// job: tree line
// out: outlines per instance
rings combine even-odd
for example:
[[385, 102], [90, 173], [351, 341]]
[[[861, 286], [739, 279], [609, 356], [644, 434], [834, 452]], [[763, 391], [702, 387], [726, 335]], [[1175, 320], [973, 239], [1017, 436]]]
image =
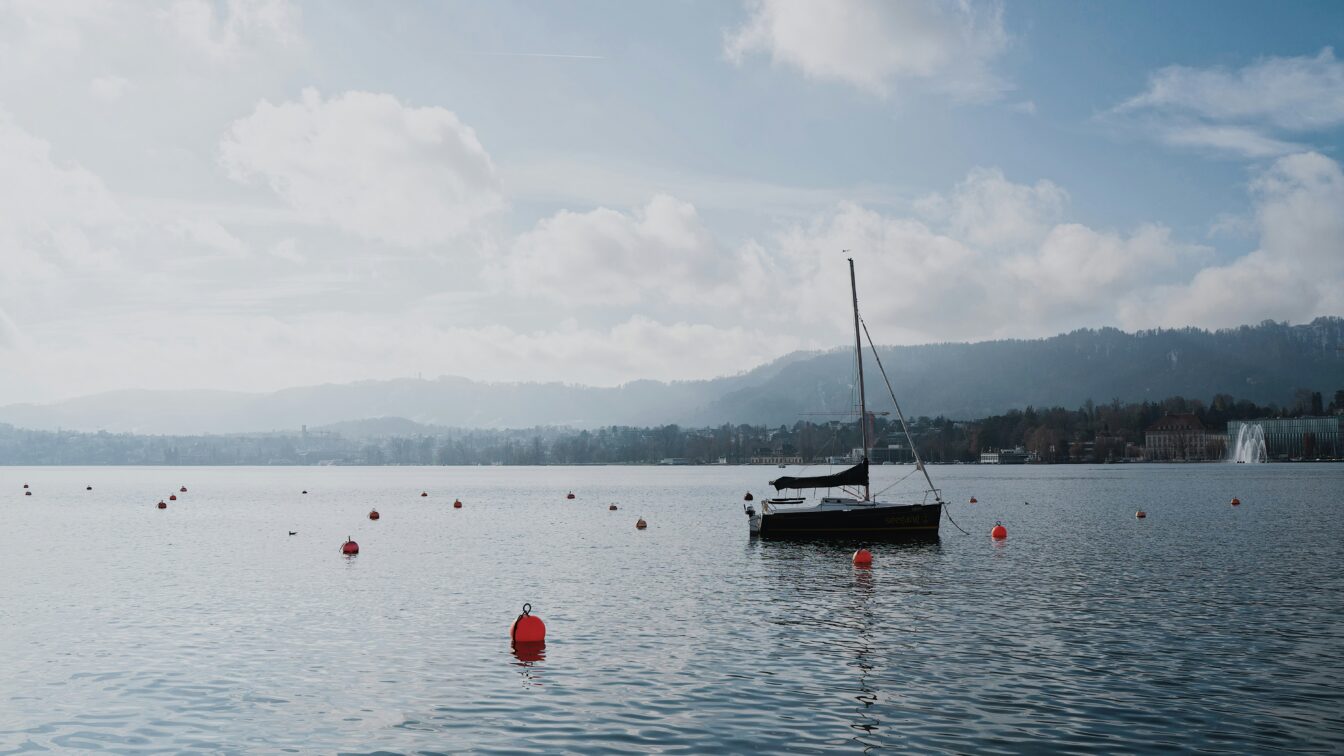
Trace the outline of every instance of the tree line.
[[[796, 457], [808, 461], [848, 456], [862, 444], [856, 421], [797, 422], [791, 426], [733, 425], [694, 428], [671, 425], [648, 427], [613, 426], [580, 430], [562, 427], [484, 430], [478, 429], [445, 430], [420, 435], [359, 438], [328, 432], [174, 436], [24, 430], [0, 424], [0, 465], [469, 465], [652, 464], [666, 461], [739, 464], [770, 457]], [[922, 457], [932, 463], [973, 462], [984, 451], [1024, 447], [1046, 462], [1094, 462], [1127, 457], [1127, 450], [1142, 444], [1144, 430], [1166, 414], [1194, 414], [1209, 430], [1222, 431], [1228, 421], [1344, 413], [1344, 388], [1327, 403], [1320, 392], [1298, 391], [1285, 406], [1263, 405], [1219, 393], [1208, 402], [1176, 396], [1157, 402], [1095, 404], [1091, 399], [1077, 409], [1029, 407], [971, 421], [924, 417], [910, 419], [911, 434]], [[906, 447], [905, 435], [893, 416], [871, 418], [872, 447]]]

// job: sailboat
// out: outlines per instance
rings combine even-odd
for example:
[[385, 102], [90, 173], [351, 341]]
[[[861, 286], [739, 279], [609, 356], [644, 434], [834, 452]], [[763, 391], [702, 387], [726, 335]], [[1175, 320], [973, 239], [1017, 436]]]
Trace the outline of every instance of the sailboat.
[[[854, 316], [860, 430], [862, 437], [862, 457], [856, 465], [832, 474], [806, 477], [785, 476], [769, 482], [778, 492], [828, 489], [828, 495], [812, 502], [802, 497], [775, 497], [760, 501], [760, 511], [749, 505], [745, 507], [751, 533], [764, 537], [836, 537], [857, 536], [875, 539], [908, 538], [937, 538], [944, 503], [939, 490], [933, 484], [909, 432], [908, 426], [893, 393], [892, 399], [918, 469], [923, 475], [928, 486], [922, 503], [899, 503], [876, 500], [871, 493], [867, 452], [871, 448], [864, 381], [861, 329], [853, 258], [849, 258], [849, 267]], [[885, 379], [886, 373], [874, 348], [874, 357]], [[829, 495], [833, 489], [840, 489], [845, 495]]]

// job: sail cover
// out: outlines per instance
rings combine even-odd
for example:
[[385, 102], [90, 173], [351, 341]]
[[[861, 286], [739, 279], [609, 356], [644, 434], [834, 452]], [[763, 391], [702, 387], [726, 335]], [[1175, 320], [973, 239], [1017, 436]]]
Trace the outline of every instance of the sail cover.
[[869, 481], [868, 461], [864, 461], [855, 466], [831, 475], [806, 477], [783, 477], [770, 482], [777, 490], [790, 489], [812, 489], [867, 485]]

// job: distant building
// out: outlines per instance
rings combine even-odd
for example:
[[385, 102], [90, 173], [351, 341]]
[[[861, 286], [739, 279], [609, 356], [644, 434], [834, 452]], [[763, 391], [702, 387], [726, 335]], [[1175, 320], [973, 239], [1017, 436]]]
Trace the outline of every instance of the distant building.
[[1037, 461], [1036, 456], [1021, 446], [1011, 450], [992, 450], [980, 453], [980, 464], [1024, 464]]
[[750, 458], [749, 463], [754, 465], [763, 464], [803, 464], [803, 460], [801, 456], [793, 455], [759, 455]]
[[1280, 418], [1229, 422], [1227, 437], [1236, 440], [1243, 426], [1260, 425], [1264, 435], [1266, 455], [1271, 459], [1283, 459], [1302, 458], [1307, 459], [1344, 457], [1344, 434], [1341, 429], [1344, 417], [1323, 417]]
[[1145, 458], [1155, 461], [1206, 461], [1221, 460], [1226, 457], [1227, 435], [1209, 432], [1195, 414], [1165, 415], [1145, 431]]

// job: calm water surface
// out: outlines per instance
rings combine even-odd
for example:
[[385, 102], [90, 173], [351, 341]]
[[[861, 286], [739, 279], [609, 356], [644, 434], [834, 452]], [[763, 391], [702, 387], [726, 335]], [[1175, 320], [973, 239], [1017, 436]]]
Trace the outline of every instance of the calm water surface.
[[[1233, 753], [1344, 752], [1344, 465], [1140, 465], [1092, 467], [933, 467], [969, 537], [945, 522], [938, 544], [875, 546], [871, 571], [849, 564], [854, 544], [787, 544], [749, 539], [739, 498], [780, 472], [770, 468], [0, 468], [4, 542], [0, 561], [0, 751], [481, 751], [680, 752], [951, 751], [985, 753], [1192, 750]], [[549, 626], [544, 659], [522, 661], [510, 651], [507, 629], [525, 601]], [[910, 467], [873, 468], [878, 481], [895, 480]], [[363, 548], [355, 559], [337, 553], [347, 534]], [[153, 505], [181, 485], [190, 489], [161, 512]], [[1006, 543], [986, 537], [996, 519], [1010, 528]]]

